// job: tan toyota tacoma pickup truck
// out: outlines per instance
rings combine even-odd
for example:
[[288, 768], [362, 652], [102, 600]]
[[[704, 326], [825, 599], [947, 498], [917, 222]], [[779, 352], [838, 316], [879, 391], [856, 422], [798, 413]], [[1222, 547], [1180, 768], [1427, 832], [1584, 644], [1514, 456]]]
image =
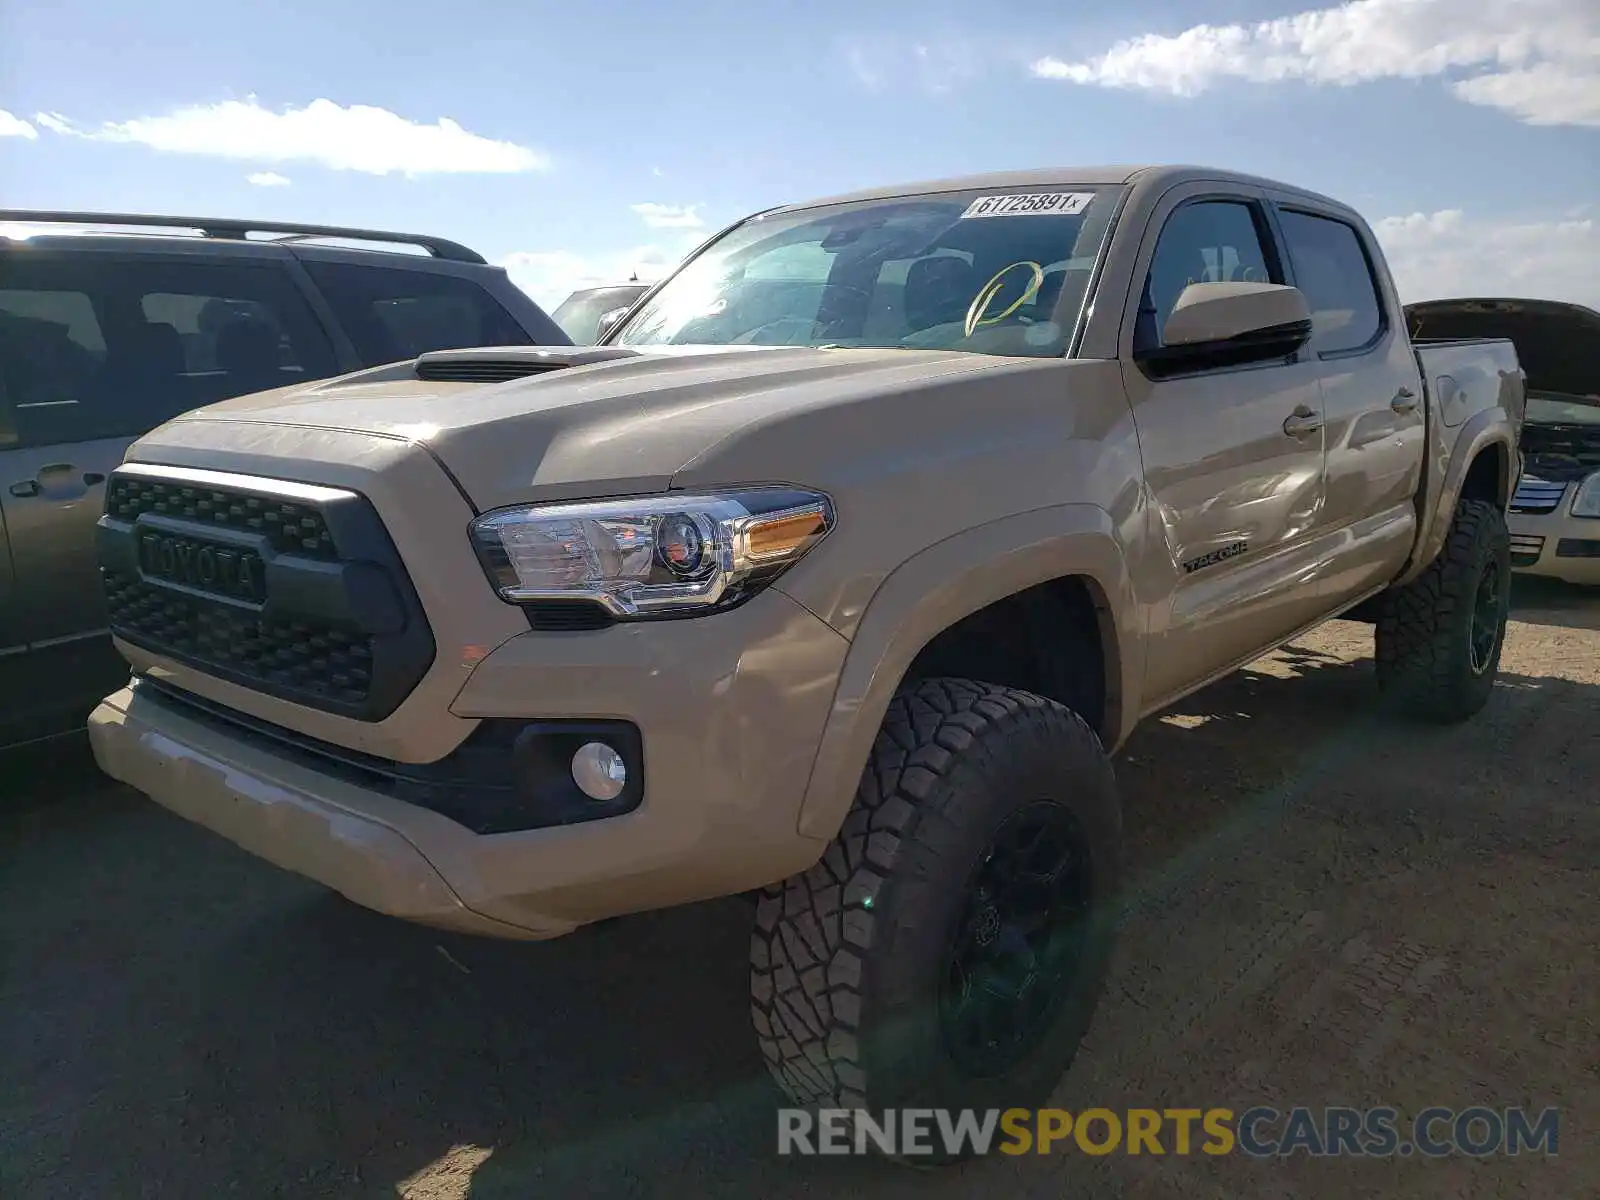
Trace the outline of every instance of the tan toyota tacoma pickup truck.
[[1065, 1072], [1095, 1007], [1113, 938], [1121, 820], [1110, 758], [1140, 720], [1332, 616], [1360, 614], [1375, 623], [1378, 688], [1427, 719], [1461, 721], [1486, 704], [1498, 669], [1510, 576], [1505, 510], [1517, 483], [1525, 381], [1508, 340], [1413, 344], [1380, 249], [1360, 215], [1331, 199], [1262, 179], [1197, 168], [1038, 170], [895, 187], [765, 211], [716, 234], [588, 348], [452, 350], [192, 411], [139, 440], [111, 479], [98, 544], [114, 633], [133, 678], [94, 712], [89, 731], [102, 768], [181, 815], [376, 910], [436, 926], [511, 938], [550, 938], [617, 915], [737, 893], [756, 893], [750, 972], [754, 1030], [775, 1078], [795, 1102], [848, 1108], [1037, 1106]]

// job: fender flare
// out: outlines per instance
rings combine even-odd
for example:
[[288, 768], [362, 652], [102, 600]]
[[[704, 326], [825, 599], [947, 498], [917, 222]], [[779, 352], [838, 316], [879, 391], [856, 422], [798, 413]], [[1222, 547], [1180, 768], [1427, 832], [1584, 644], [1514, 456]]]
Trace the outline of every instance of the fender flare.
[[1143, 641], [1128, 624], [1137, 607], [1124, 555], [1111, 516], [1098, 506], [1071, 504], [1030, 511], [970, 528], [912, 556], [887, 576], [866, 607], [845, 658], [798, 817], [798, 831], [809, 838], [833, 839], [844, 820], [887, 708], [907, 669], [934, 636], [969, 614], [1040, 583], [1065, 576], [1081, 576], [1095, 590], [1108, 669], [1107, 694], [1109, 739], [1121, 743], [1131, 713], [1138, 713], [1144, 666]]
[[1426, 524], [1411, 561], [1395, 584], [1402, 585], [1415, 579], [1430, 565], [1442, 550], [1452, 525], [1456, 508], [1470, 468], [1483, 451], [1498, 447], [1506, 454], [1506, 467], [1500, 483], [1498, 502], [1503, 511], [1509, 504], [1517, 486], [1521, 468], [1515, 445], [1514, 427], [1504, 409], [1495, 407], [1482, 410], [1466, 421], [1454, 439], [1441, 483], [1432, 501], [1425, 510]]

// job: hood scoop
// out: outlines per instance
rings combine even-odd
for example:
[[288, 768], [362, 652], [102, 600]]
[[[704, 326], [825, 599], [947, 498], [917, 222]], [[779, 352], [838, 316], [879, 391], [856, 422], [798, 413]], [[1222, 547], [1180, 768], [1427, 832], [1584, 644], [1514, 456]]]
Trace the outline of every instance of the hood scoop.
[[491, 384], [523, 378], [567, 368], [638, 356], [638, 351], [619, 347], [479, 347], [426, 352], [415, 360], [416, 379], [427, 381]]

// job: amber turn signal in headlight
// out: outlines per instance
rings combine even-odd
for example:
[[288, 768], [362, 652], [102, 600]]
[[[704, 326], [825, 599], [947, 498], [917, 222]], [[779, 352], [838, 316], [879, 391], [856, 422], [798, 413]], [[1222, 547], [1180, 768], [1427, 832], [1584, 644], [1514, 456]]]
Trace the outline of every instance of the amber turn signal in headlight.
[[799, 560], [833, 527], [832, 504], [825, 495], [807, 490], [774, 487], [732, 490], [713, 494], [671, 494], [636, 499], [566, 503], [499, 510], [477, 519], [471, 527], [472, 539], [487, 573], [504, 601], [527, 606], [576, 600], [593, 602], [616, 620], [702, 613], [724, 609], [747, 599]]

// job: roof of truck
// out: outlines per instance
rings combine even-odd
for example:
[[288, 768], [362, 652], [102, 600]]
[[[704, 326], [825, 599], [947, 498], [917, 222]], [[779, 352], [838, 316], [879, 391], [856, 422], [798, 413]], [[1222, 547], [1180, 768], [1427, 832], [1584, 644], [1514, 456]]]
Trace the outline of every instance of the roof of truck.
[[995, 188], [1004, 190], [1023, 187], [1128, 185], [1139, 181], [1170, 185], [1201, 180], [1233, 183], [1296, 193], [1335, 205], [1341, 203], [1330, 197], [1283, 182], [1236, 171], [1199, 165], [1181, 164], [1123, 165], [1044, 168], [984, 173], [877, 187], [780, 206], [779, 211], [910, 195]]

